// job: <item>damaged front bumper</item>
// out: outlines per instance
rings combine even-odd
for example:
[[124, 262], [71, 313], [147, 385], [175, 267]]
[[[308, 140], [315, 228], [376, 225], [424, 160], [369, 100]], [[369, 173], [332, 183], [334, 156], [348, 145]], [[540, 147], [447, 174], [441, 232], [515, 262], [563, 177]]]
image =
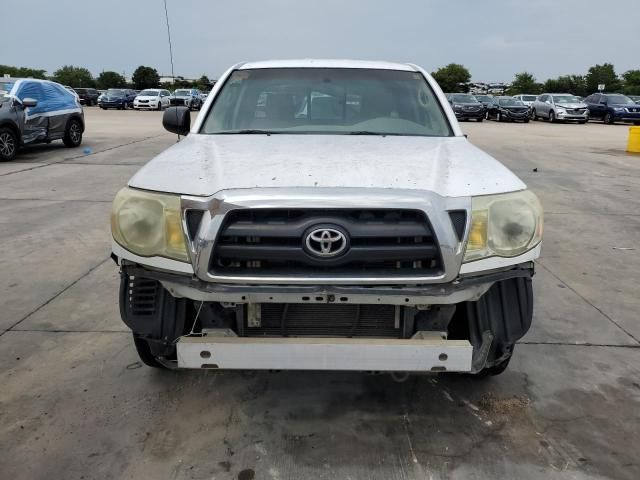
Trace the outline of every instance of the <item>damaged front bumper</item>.
[[[534, 271], [532, 262], [475, 275], [461, 276], [447, 284], [374, 286], [334, 285], [246, 285], [209, 283], [192, 276], [153, 270], [122, 260], [121, 308], [122, 318], [138, 337], [148, 341], [155, 355], [167, 366], [177, 368], [390, 371], [435, 372], [439, 371], [476, 372], [499, 363], [510, 356], [514, 345], [528, 330], [531, 324], [533, 303], [531, 280]], [[157, 303], [150, 313], [143, 316], [132, 315], [127, 306], [135, 292], [134, 283], [142, 280], [158, 285], [159, 297], [143, 301]], [[345, 319], [332, 316], [343, 309], [367, 313], [369, 320], [358, 326], [358, 319], [353, 320], [354, 329], [343, 330]], [[302, 325], [287, 317], [286, 309], [276, 317], [275, 331], [273, 324], [273, 308], [269, 304], [291, 305], [289, 312], [309, 312]], [[213, 305], [229, 313], [226, 323], [206, 320], [200, 312], [202, 305]], [[392, 331], [391, 337], [379, 338], [383, 333], [371, 329], [371, 317], [387, 314], [387, 332]], [[200, 316], [198, 328], [188, 308], [196, 310]], [[301, 334], [301, 327], [311, 329]], [[392, 318], [395, 311], [395, 328]]]
[[148, 269], [122, 260], [122, 269], [125, 274], [158, 280], [174, 297], [204, 302], [251, 303], [341, 303], [403, 305], [408, 306], [442, 304], [456, 304], [462, 302], [479, 300], [495, 282], [512, 278], [529, 277], [533, 275], [533, 262], [528, 262], [504, 269], [462, 276], [450, 283], [422, 285], [361, 286], [349, 285], [248, 285], [224, 284], [205, 282], [193, 276], [183, 275]]

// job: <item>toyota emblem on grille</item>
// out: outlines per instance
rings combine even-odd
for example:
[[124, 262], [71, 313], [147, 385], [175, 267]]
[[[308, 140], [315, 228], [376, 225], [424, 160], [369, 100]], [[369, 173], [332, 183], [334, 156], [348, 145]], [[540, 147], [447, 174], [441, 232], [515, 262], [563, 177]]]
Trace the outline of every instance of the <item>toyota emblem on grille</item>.
[[346, 234], [336, 228], [324, 227], [317, 227], [308, 232], [305, 239], [305, 245], [307, 250], [311, 255], [322, 258], [329, 258], [337, 256], [344, 252], [347, 248], [348, 242]]

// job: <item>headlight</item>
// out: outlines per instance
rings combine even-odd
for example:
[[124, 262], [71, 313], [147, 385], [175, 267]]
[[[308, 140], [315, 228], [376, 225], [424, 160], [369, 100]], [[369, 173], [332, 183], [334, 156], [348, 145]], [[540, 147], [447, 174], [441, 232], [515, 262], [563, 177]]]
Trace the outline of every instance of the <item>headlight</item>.
[[566, 108], [564, 107], [562, 107], [558, 106], [557, 109], [560, 112], [566, 112]]
[[504, 194], [472, 197], [472, 218], [469, 236], [464, 257], [464, 263], [492, 256], [511, 257], [520, 255], [533, 248], [541, 242], [543, 229], [543, 214], [542, 207], [536, 195], [529, 190]]
[[621, 107], [614, 107], [613, 110], [616, 111], [622, 111], [625, 109]]
[[181, 261], [188, 262], [189, 257], [181, 220], [180, 197], [175, 195], [152, 193], [128, 188], [124, 188], [118, 192], [113, 203], [111, 218], [111, 227], [113, 238], [124, 248], [140, 256], [161, 256]]

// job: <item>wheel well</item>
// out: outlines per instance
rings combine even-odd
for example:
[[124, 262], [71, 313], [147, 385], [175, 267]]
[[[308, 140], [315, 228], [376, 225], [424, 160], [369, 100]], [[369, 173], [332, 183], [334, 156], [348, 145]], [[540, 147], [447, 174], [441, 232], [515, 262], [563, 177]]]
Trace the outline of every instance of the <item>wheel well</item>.
[[70, 116], [65, 127], [65, 132], [68, 127], [71, 121], [75, 119], [78, 120], [81, 126], [82, 131], [83, 133], [85, 129], [85, 125], [83, 120], [81, 116], [76, 114]]
[[13, 123], [8, 121], [1, 124], [0, 123], [0, 128], [7, 128], [13, 131], [13, 132], [16, 136], [19, 142], [21, 143], [21, 136], [19, 128]]

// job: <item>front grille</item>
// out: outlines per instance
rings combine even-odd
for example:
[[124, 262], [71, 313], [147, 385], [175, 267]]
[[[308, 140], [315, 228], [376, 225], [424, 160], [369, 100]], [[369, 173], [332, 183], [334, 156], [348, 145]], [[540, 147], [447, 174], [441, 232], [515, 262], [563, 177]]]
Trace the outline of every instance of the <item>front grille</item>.
[[528, 109], [526, 108], [515, 108], [513, 109], [509, 109], [508, 111], [509, 113], [518, 115], [523, 114], [528, 112]]
[[[437, 240], [426, 216], [421, 211], [380, 209], [372, 210], [314, 210], [292, 209], [245, 209], [230, 212], [225, 219], [219, 233], [210, 263], [210, 272], [214, 275], [245, 275], [280, 276], [301, 274], [332, 276], [366, 275], [397, 276], [410, 275], [433, 276], [442, 274], [442, 262]], [[348, 238], [349, 246], [344, 253], [332, 258], [319, 258], [308, 253], [304, 246], [307, 234], [317, 226], [342, 229]]]
[[392, 305], [319, 304], [262, 304], [260, 326], [250, 328], [245, 317], [245, 335], [250, 337], [265, 336], [343, 337], [367, 337], [402, 338], [402, 324], [400, 308]]
[[182, 99], [177, 99], [174, 98], [170, 99], [170, 105], [184, 105], [185, 103], [186, 102]]
[[465, 111], [473, 112], [477, 112], [481, 110], [483, 108], [480, 106], [464, 106], [463, 109]]

